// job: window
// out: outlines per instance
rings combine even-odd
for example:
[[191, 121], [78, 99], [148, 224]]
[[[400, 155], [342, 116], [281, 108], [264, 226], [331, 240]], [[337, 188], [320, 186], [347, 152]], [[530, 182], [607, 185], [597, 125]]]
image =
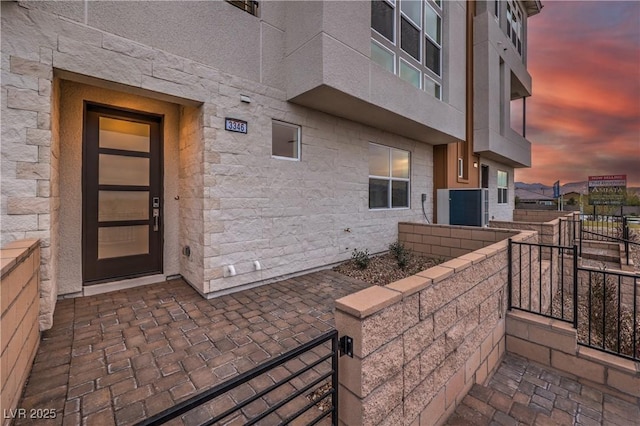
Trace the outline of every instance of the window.
[[300, 126], [274, 120], [272, 122], [272, 156], [279, 158], [296, 160], [300, 160], [300, 138], [301, 130]]
[[252, 0], [227, 0], [227, 2], [257, 17], [258, 5], [258, 1]]
[[463, 178], [464, 176], [464, 162], [463, 158], [459, 157], [458, 160], [458, 178]]
[[496, 19], [499, 23], [500, 17], [500, 5], [501, 1], [499, 0], [494, 0], [494, 14], [496, 18]]
[[371, 5], [372, 20], [371, 24], [372, 30], [371, 57], [372, 60], [416, 87], [426, 91], [435, 97], [441, 100], [442, 70], [442, 3], [438, 0], [372, 0]]
[[507, 33], [507, 37], [511, 39], [512, 43], [517, 50], [519, 54], [522, 54], [522, 13], [516, 1], [510, 0], [507, 4], [507, 20], [506, 25]]
[[498, 200], [498, 204], [508, 204], [508, 172], [498, 170], [497, 173], [497, 178]]
[[369, 143], [369, 209], [409, 208], [410, 180], [410, 152], [381, 145]]

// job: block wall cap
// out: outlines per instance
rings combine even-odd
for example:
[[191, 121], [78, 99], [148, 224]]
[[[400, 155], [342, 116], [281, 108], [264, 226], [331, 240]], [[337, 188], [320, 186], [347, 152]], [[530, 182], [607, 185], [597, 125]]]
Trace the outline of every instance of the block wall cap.
[[435, 283], [439, 282], [450, 276], [454, 274], [454, 269], [453, 269], [439, 265], [417, 273], [418, 276], [431, 279]]
[[626, 374], [632, 375], [636, 375], [640, 374], [640, 362], [636, 362], [621, 357], [584, 346], [578, 346], [578, 357], [581, 358], [616, 369]]
[[517, 310], [507, 311], [506, 317], [508, 321], [509, 319], [523, 321], [533, 325], [547, 327], [551, 327], [552, 319], [548, 318], [538, 315], [522, 311]]
[[417, 275], [412, 275], [412, 276], [396, 281], [385, 286], [386, 288], [402, 293], [403, 299], [422, 290], [431, 284], [433, 280]]
[[373, 286], [346, 296], [336, 300], [336, 309], [344, 312], [357, 318], [365, 318], [377, 312], [402, 300], [402, 293], [385, 287], [377, 286]]
[[478, 253], [475, 251], [458, 257], [458, 259], [461, 259], [469, 261], [473, 264], [476, 264], [486, 259], [487, 256], [484, 254]]
[[29, 248], [29, 249], [33, 247], [39, 243], [39, 239], [25, 239], [23, 240], [16, 240], [9, 243], [8, 243], [2, 247], [2, 250], [7, 249], [25, 248]]
[[3, 277], [31, 254], [39, 245], [39, 239], [28, 239], [26, 240], [19, 240], [8, 243], [0, 249], [1, 268], [0, 277]]
[[471, 266], [473, 263], [472, 261], [458, 257], [447, 261], [439, 265], [440, 266], [453, 269], [455, 273], [457, 273]]

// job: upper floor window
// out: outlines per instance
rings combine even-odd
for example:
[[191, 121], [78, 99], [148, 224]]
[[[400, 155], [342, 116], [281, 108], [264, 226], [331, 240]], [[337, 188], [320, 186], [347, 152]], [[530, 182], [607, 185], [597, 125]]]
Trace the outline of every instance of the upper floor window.
[[252, 0], [227, 0], [227, 2], [257, 17], [258, 5], [258, 1]]
[[369, 209], [409, 208], [410, 180], [410, 155], [409, 151], [402, 150], [372, 143], [369, 143]]
[[522, 54], [522, 47], [523, 15], [517, 1], [509, 0], [507, 4], [507, 21], [506, 23], [507, 37], [510, 38], [514, 46], [517, 50], [519, 54]]
[[497, 172], [497, 180], [498, 200], [498, 204], [508, 204], [508, 172], [499, 170]]
[[372, 30], [371, 55], [372, 60], [415, 86], [428, 92], [437, 98], [441, 100], [442, 74], [442, 25], [443, 15], [441, 0], [371, 0]]

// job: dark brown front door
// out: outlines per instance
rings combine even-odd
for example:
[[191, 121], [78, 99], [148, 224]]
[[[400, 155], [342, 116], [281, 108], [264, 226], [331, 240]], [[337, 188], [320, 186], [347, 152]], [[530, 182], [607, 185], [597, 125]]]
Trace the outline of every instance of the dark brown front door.
[[158, 273], [162, 272], [162, 117], [86, 103], [85, 108], [83, 163], [83, 278], [86, 285], [110, 280]]

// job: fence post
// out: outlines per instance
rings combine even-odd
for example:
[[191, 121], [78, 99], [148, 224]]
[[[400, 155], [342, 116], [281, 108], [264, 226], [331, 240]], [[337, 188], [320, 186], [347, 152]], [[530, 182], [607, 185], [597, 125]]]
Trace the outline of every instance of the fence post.
[[577, 313], [578, 307], [578, 260], [577, 245], [574, 244], [573, 247], [573, 328], [577, 330], [578, 326], [578, 311]]
[[508, 240], [508, 310], [511, 311], [512, 303], [512, 240], [510, 237]]
[[332, 425], [338, 425], [339, 422], [338, 417], [338, 412], [339, 396], [338, 398], [339, 378], [338, 372], [339, 364], [339, 359], [338, 336], [337, 331], [333, 336], [331, 341], [332, 347], [332, 367], [333, 371], [332, 376], [332, 385], [333, 389], [332, 404]]

